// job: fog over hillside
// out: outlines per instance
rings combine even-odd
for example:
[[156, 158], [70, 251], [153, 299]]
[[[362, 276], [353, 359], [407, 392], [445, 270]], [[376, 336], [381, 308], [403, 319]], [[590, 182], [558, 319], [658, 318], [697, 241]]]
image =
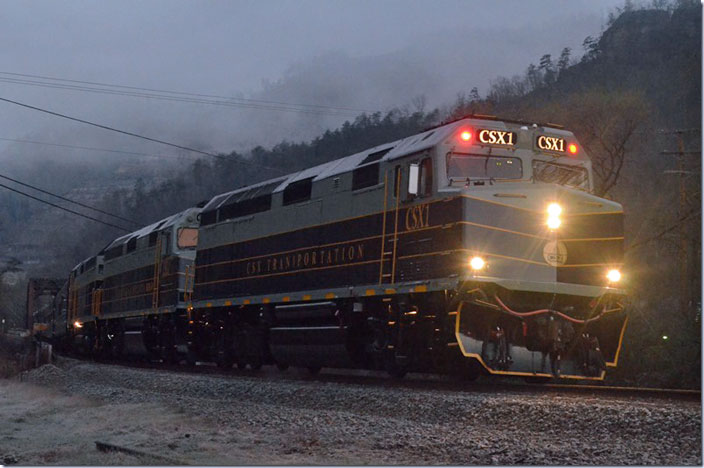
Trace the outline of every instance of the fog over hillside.
[[[466, 2], [449, 0], [441, 2], [386, 2], [381, 6], [362, 2], [351, 5], [344, 2], [278, 2], [275, 8], [242, 2], [193, 4], [188, 2], [148, 3], [106, 2], [99, 5], [75, 1], [59, 6], [51, 2], [37, 2], [32, 15], [23, 2], [7, 2], [4, 19], [0, 19], [0, 39], [15, 44], [2, 71], [150, 88], [272, 101], [348, 108], [353, 110], [318, 109], [314, 114], [165, 101], [146, 97], [118, 96], [17, 83], [17, 79], [44, 83], [48, 80], [3, 75], [1, 97], [212, 152], [246, 151], [257, 145], [270, 146], [284, 140], [305, 141], [356, 116], [360, 110], [414, 109], [424, 99], [426, 108], [445, 104], [476, 85], [483, 94], [494, 77], [519, 73], [546, 53], [557, 55], [563, 47], [572, 47], [574, 56], [581, 54], [581, 44], [585, 36], [598, 34], [609, 11], [622, 2], [613, 0], [566, 4], [562, 2]], [[0, 137], [173, 156], [184, 152], [2, 103], [0, 110]], [[97, 162], [109, 171], [134, 159], [127, 155], [0, 141], [0, 159], [24, 174], [48, 160]], [[164, 157], [162, 167], [172, 160]]]

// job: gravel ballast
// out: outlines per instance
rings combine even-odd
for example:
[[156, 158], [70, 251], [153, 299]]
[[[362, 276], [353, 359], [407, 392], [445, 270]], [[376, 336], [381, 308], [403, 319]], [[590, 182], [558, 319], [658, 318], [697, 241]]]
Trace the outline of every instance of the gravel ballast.
[[61, 359], [58, 366], [46, 365], [22, 375], [22, 381], [0, 381], [0, 413], [8, 423], [0, 426], [0, 457], [12, 457], [19, 464], [159, 464], [158, 460], [122, 453], [98, 453], [94, 441], [106, 442], [192, 464], [302, 464], [607, 465], [702, 465], [701, 405], [699, 401], [546, 391], [467, 386], [469, 391], [430, 382], [417, 388], [384, 380], [308, 378], [294, 370], [283, 376], [267, 371], [262, 374], [207, 374], [157, 370]]

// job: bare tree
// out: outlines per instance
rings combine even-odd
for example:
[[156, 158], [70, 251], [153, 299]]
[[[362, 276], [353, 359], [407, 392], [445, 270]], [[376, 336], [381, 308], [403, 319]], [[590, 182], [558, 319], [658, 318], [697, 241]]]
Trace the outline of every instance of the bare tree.
[[592, 91], [584, 93], [576, 93], [535, 111], [535, 115], [548, 121], [561, 123], [574, 132], [591, 158], [595, 177], [595, 195], [604, 196], [618, 183], [626, 158], [633, 154], [637, 143], [635, 136], [637, 131], [647, 123], [649, 112], [647, 102], [641, 94], [634, 92], [619, 92]]

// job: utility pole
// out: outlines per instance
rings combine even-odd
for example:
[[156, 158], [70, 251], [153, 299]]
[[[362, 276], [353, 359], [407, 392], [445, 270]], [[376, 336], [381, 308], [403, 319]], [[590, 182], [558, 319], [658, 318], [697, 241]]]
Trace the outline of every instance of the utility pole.
[[678, 217], [679, 221], [678, 230], [678, 241], [679, 283], [680, 288], [679, 299], [679, 310], [682, 317], [689, 318], [692, 298], [690, 285], [694, 271], [693, 264], [695, 260], [691, 257], [695, 252], [690, 252], [688, 246], [688, 231], [685, 219], [687, 215], [687, 193], [686, 176], [699, 173], [691, 170], [691, 167], [686, 168], [684, 155], [701, 154], [701, 151], [685, 151], [684, 134], [701, 131], [699, 129], [678, 129], [674, 130], [661, 130], [666, 134], [674, 134], [677, 138], [678, 151], [663, 151], [662, 154], [677, 155], [677, 171], [664, 171], [668, 173], [678, 173], [679, 189]]

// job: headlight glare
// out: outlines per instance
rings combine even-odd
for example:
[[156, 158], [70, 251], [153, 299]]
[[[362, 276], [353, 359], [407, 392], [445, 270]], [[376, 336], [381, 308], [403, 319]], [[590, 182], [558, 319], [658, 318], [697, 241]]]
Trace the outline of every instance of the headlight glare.
[[561, 221], [559, 217], [552, 217], [552, 216], [547, 218], [547, 226], [552, 230], [559, 228], [561, 224]]
[[552, 202], [547, 207], [547, 225], [549, 229], [554, 230], [559, 228], [561, 224], [560, 216], [562, 212], [562, 207], [557, 203]]
[[485, 261], [482, 257], [476, 256], [470, 260], [470, 266], [472, 270], [477, 271], [482, 270], [486, 266], [486, 262]]
[[615, 269], [610, 269], [612, 270], [609, 270], [606, 276], [609, 282], [614, 283], [615, 283], [620, 281], [622, 276], [619, 270]]

